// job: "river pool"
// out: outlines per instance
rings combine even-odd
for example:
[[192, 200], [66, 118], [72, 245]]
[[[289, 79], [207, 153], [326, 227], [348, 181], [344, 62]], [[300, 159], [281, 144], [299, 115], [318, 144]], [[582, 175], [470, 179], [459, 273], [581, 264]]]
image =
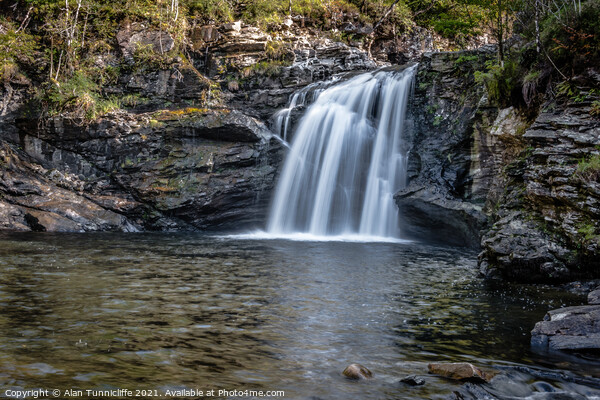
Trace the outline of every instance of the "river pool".
[[[548, 287], [486, 283], [477, 276], [476, 254], [467, 250], [406, 243], [318, 242], [184, 234], [52, 234], [12, 233], [0, 235], [0, 396], [7, 396], [7, 390], [58, 389], [64, 399], [66, 390], [149, 390], [139, 395], [165, 396], [183, 390], [213, 390], [216, 398], [259, 398], [245, 395], [245, 391], [284, 391], [286, 399], [394, 399], [491, 398], [594, 398], [600, 396], [600, 363], [531, 352], [529, 331], [548, 309], [585, 303], [585, 297]], [[458, 383], [427, 374], [427, 362], [466, 361], [501, 372], [490, 384], [479, 385]], [[369, 381], [348, 381], [340, 373], [348, 364], [357, 362], [369, 367], [375, 378]], [[398, 381], [409, 374], [423, 377], [424, 386], [410, 387]], [[219, 390], [238, 391], [237, 395], [218, 395]]]

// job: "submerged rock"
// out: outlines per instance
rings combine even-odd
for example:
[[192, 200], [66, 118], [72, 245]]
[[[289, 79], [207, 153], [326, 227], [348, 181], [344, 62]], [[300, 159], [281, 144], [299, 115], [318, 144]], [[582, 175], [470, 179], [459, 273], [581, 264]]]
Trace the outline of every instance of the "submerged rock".
[[347, 367], [346, 367], [342, 373], [346, 378], [355, 380], [366, 379], [372, 379], [372, 374], [370, 370], [363, 366], [355, 363], [356, 364], [351, 364]]
[[488, 382], [496, 373], [485, 372], [472, 364], [464, 362], [460, 363], [434, 363], [428, 364], [429, 373], [439, 375], [450, 379], [459, 380], [469, 380], [483, 382]]
[[425, 384], [425, 380], [419, 377], [412, 375], [411, 376], [407, 376], [401, 379], [400, 382], [412, 386], [420, 386]]

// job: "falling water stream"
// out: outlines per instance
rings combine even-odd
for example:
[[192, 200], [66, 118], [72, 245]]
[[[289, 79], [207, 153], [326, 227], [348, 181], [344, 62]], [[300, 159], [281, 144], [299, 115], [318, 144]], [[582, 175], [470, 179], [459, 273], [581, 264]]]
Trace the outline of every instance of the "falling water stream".
[[[267, 228], [269, 234], [278, 235], [302, 233], [318, 236], [331, 236], [375, 238], [398, 238], [400, 233], [397, 211], [392, 195], [405, 185], [407, 148], [403, 140], [405, 117], [415, 69], [414, 65], [401, 71], [381, 71], [363, 74], [333, 86], [321, 92], [302, 118], [291, 142], [291, 149], [286, 159], [275, 194]], [[307, 95], [303, 92], [293, 96], [289, 107], [280, 114], [280, 118], [288, 116], [289, 110]], [[283, 118], [282, 129], [285, 139], [289, 135], [289, 122], [287, 118]]]

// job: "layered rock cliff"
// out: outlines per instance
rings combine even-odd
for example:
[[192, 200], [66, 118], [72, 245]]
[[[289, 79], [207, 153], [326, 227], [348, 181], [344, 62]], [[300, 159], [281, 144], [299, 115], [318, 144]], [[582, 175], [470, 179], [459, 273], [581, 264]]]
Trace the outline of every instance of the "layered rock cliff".
[[23, 119], [17, 121], [18, 131], [4, 143], [1, 151], [3, 155], [0, 208], [4, 228], [45, 231], [142, 230], [184, 230], [237, 227], [262, 222], [278, 164], [280, 144], [262, 123], [237, 111], [188, 109], [137, 114], [122, 112], [112, 113], [91, 124], [79, 125], [76, 121], [54, 118], [47, 121], [44, 127], [37, 126], [37, 120]]
[[418, 68], [409, 124], [412, 128], [409, 140], [411, 144], [408, 163], [408, 185], [395, 196], [404, 224], [403, 233], [417, 239], [449, 243], [455, 245], [478, 247], [480, 232], [486, 227], [487, 221], [485, 206], [487, 195], [500, 161], [495, 159], [502, 153], [501, 146], [491, 132], [492, 124], [498, 113], [497, 108], [489, 104], [483, 85], [475, 84], [473, 72], [483, 68], [485, 62], [494, 57], [494, 48], [470, 52], [446, 53], [428, 53], [423, 56]]
[[496, 275], [523, 281], [566, 280], [584, 277], [598, 276], [600, 263], [598, 252], [600, 233], [598, 222], [600, 218], [600, 186], [597, 171], [590, 167], [586, 172], [585, 164], [599, 155], [600, 135], [600, 121], [590, 113], [593, 95], [583, 101], [564, 100], [547, 104], [534, 121], [519, 138], [523, 150], [514, 161], [502, 169], [506, 183], [497, 201], [497, 208], [492, 215], [494, 224], [483, 237], [480, 264], [482, 272], [487, 275]]
[[598, 168], [595, 160], [599, 158], [600, 121], [592, 106], [597, 99], [598, 74], [591, 69], [578, 90], [578, 96], [555, 97], [544, 104], [539, 111], [517, 106], [502, 108], [490, 100], [485, 86], [474, 81], [474, 72], [484, 70], [484, 63], [495, 55], [483, 49], [475, 52], [441, 53], [425, 54], [419, 67], [412, 109], [412, 148], [409, 155], [409, 185], [395, 196], [405, 223], [405, 234], [425, 240], [482, 248], [479, 260], [482, 273], [490, 278], [495, 276], [522, 281], [556, 281], [598, 276], [599, 213]]

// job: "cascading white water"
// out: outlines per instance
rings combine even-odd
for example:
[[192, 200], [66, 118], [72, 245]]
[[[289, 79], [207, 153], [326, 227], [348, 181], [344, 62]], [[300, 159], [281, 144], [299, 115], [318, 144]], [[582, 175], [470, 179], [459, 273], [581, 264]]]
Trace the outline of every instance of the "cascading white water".
[[406, 167], [406, 150], [403, 140], [403, 134], [406, 108], [411, 89], [415, 67], [411, 67], [399, 72], [382, 71], [363, 74], [324, 90], [308, 109], [298, 125], [277, 186], [268, 222], [267, 230], [270, 235], [285, 235], [300, 233], [321, 236], [356, 235], [368, 237], [399, 237], [398, 213], [392, 195], [405, 185]]
[[280, 137], [285, 142], [289, 141], [288, 133], [290, 124], [291, 114], [297, 107], [305, 106], [308, 102], [314, 102], [322, 91], [323, 82], [318, 82], [311, 84], [296, 92], [291, 97], [287, 107], [279, 111], [274, 115], [272, 128]]

